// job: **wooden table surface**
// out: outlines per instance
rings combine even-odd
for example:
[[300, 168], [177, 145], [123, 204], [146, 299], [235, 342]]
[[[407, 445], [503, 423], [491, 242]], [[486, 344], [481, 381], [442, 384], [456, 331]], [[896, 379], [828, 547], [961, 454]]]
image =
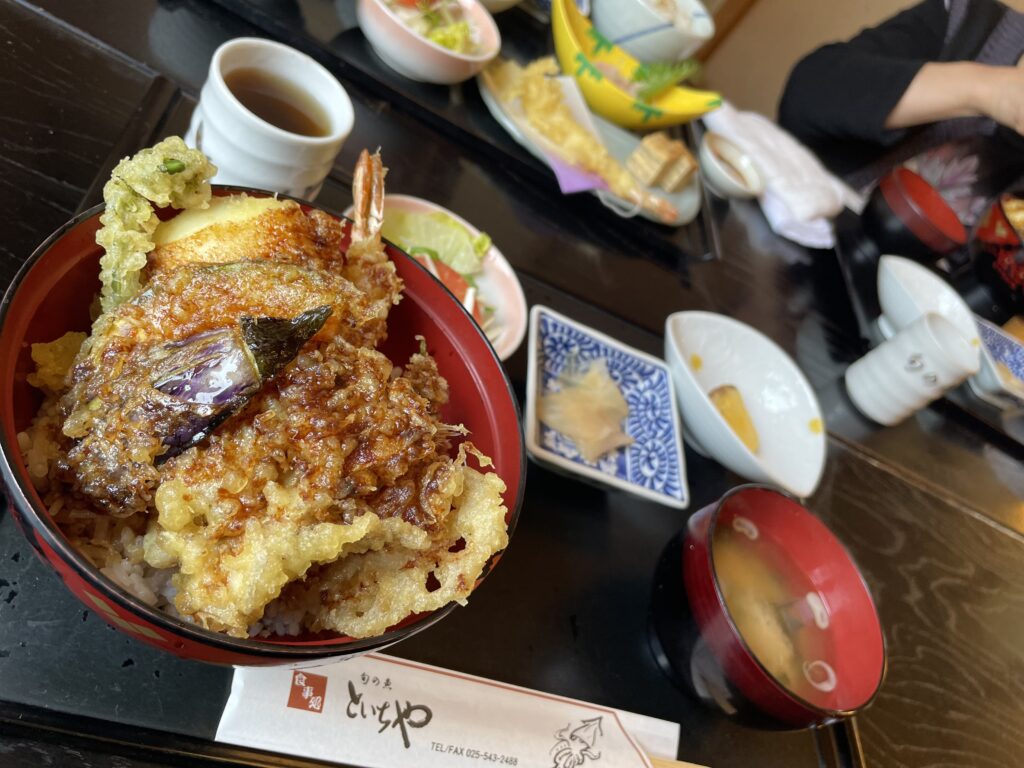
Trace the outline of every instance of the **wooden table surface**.
[[[390, 169], [389, 190], [433, 198], [489, 232], [520, 275], [529, 303], [543, 303], [644, 350], [660, 354], [663, 317], [679, 309], [710, 309], [753, 323], [791, 352], [819, 392], [831, 434], [826, 479], [809, 504], [843, 540], [862, 567], [882, 614], [889, 650], [889, 673], [876, 703], [856, 719], [865, 762], [885, 766], [1015, 766], [1024, 760], [1024, 541], [1024, 477], [1020, 449], [945, 405], [932, 408], [894, 429], [880, 430], [853, 413], [838, 383], [843, 368], [863, 347], [832, 253], [807, 251], [773, 237], [755, 204], [711, 204], [702, 225], [678, 232], [608, 216], [592, 197], [562, 198], [551, 179], [489, 121], [472, 83], [452, 90], [409, 85], [382, 69], [351, 25], [349, 4], [318, 0], [224, 0], [220, 5], [182, 0], [121, 3], [0, 0], [0, 289], [47, 234], [97, 197], [99, 187], [115, 160], [164, 135], [183, 131], [214, 47], [227, 38], [248, 34], [276, 36], [315, 55], [337, 75], [353, 97], [357, 124], [318, 202], [337, 211], [349, 204], [350, 168], [360, 148], [380, 145]], [[680, 722], [680, 759], [713, 766], [808, 766], [841, 764], [831, 737], [743, 729], [710, 714], [671, 685], [656, 666], [646, 644], [648, 598], [655, 559], [687, 515], [618, 493], [598, 491], [531, 465], [520, 523], [506, 557], [467, 607], [393, 649], [397, 655]], [[2, 765], [314, 765], [211, 743], [230, 680], [230, 671], [173, 659], [122, 636], [86, 612], [29, 550], [5, 515], [0, 524], [0, 759]], [[693, 511], [741, 480], [687, 450]], [[536, 29], [518, 9], [498, 17], [507, 41]], [[525, 349], [506, 363], [521, 398], [525, 375]], [[521, 50], [544, 50], [546, 39], [525, 38]]]

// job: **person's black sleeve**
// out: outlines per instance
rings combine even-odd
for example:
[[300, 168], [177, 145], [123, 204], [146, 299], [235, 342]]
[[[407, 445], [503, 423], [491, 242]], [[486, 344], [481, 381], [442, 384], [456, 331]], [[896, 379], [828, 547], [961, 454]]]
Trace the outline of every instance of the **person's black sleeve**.
[[944, 0], [925, 0], [876, 27], [864, 30], [849, 42], [827, 45], [811, 53], [797, 64], [790, 76], [779, 107], [779, 124], [811, 147], [832, 139], [852, 139], [890, 146], [903, 137], [906, 131], [885, 129], [885, 121], [924, 64], [940, 59], [949, 22]]

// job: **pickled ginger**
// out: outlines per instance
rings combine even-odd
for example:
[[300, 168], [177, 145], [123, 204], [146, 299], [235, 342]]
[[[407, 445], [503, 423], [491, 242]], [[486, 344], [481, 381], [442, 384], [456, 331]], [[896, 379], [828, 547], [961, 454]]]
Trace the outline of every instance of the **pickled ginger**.
[[623, 423], [629, 413], [629, 406], [609, 373], [605, 359], [591, 361], [585, 371], [573, 370], [576, 366], [569, 366], [570, 372], [558, 376], [561, 388], [541, 396], [537, 413], [541, 422], [573, 441], [585, 461], [593, 463], [608, 452], [632, 443], [633, 439], [623, 431]]

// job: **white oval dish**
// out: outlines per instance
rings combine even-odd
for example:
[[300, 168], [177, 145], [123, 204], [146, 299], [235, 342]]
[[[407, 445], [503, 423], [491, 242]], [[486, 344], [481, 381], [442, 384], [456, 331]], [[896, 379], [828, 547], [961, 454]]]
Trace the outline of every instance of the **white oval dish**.
[[[802, 499], [814, 493], [824, 470], [826, 451], [825, 427], [818, 400], [806, 377], [785, 351], [763, 334], [732, 318], [710, 312], [690, 311], [674, 313], [667, 318], [665, 332], [665, 358], [671, 371], [688, 442], [734, 472], [753, 481], [775, 483]], [[760, 439], [760, 451], [755, 455], [729, 426], [708, 395], [713, 389], [728, 384], [738, 388]]]
[[[674, 207], [678, 215], [673, 221], [664, 221], [646, 209], [639, 208], [631, 202], [618, 197], [607, 190], [598, 189], [591, 192], [600, 199], [603, 204], [618, 215], [626, 217], [625, 211], [632, 211], [637, 215], [660, 224], [671, 226], [683, 226], [693, 221], [699, 213], [702, 205], [702, 196], [698, 174], [694, 174], [691, 182], [678, 192], [670, 193], [658, 188], [646, 188], [653, 197], [663, 200]], [[481, 75], [477, 80], [480, 95], [490, 114], [509, 134], [513, 139], [540, 161], [547, 163], [544, 153], [518, 126], [516, 120], [505, 108], [498, 97], [489, 87], [485, 76]], [[623, 165], [640, 144], [639, 136], [592, 113], [590, 117], [599, 137], [611, 156]]]

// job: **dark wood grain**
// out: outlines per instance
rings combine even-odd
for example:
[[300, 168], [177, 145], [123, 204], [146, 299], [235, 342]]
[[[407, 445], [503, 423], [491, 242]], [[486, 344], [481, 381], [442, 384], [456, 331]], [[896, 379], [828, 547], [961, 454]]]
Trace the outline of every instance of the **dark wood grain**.
[[0, 737], [0, 759], [6, 768], [40, 768], [40, 766], [52, 766], [75, 765], [81, 768], [89, 768], [103, 766], [107, 768], [160, 768], [161, 764], [97, 751], [83, 746], [73, 746], [61, 743], [40, 742], [38, 734], [33, 733], [32, 738]]
[[832, 450], [826, 480], [810, 504], [844, 542], [862, 568], [876, 598], [887, 636], [889, 656], [888, 677], [874, 706], [858, 719], [868, 764], [890, 766], [976, 766], [988, 768], [1020, 765], [1024, 749], [1024, 730], [1015, 725], [1024, 721], [1024, 649], [1018, 641], [1024, 634], [1024, 570], [1021, 566], [1022, 538], [906, 482], [898, 473], [842, 448]]
[[230, 765], [252, 768], [359, 768], [338, 763], [295, 757], [223, 744], [85, 717], [70, 721], [56, 712], [24, 705], [15, 707], [0, 700], [0, 765], [7, 766], [6, 755], [10, 753], [18, 757], [37, 761], [29, 765], [74, 766], [78, 768], [107, 768], [112, 764], [126, 768], [170, 768], [174, 767], [201, 768]]
[[0, 219], [0, 277], [6, 285], [19, 265], [41, 240], [40, 234], [53, 230], [71, 216], [96, 175], [97, 166], [106, 158], [149, 84], [153, 75], [109, 51], [82, 43], [80, 37], [19, 4], [4, 2], [0, 19]]

